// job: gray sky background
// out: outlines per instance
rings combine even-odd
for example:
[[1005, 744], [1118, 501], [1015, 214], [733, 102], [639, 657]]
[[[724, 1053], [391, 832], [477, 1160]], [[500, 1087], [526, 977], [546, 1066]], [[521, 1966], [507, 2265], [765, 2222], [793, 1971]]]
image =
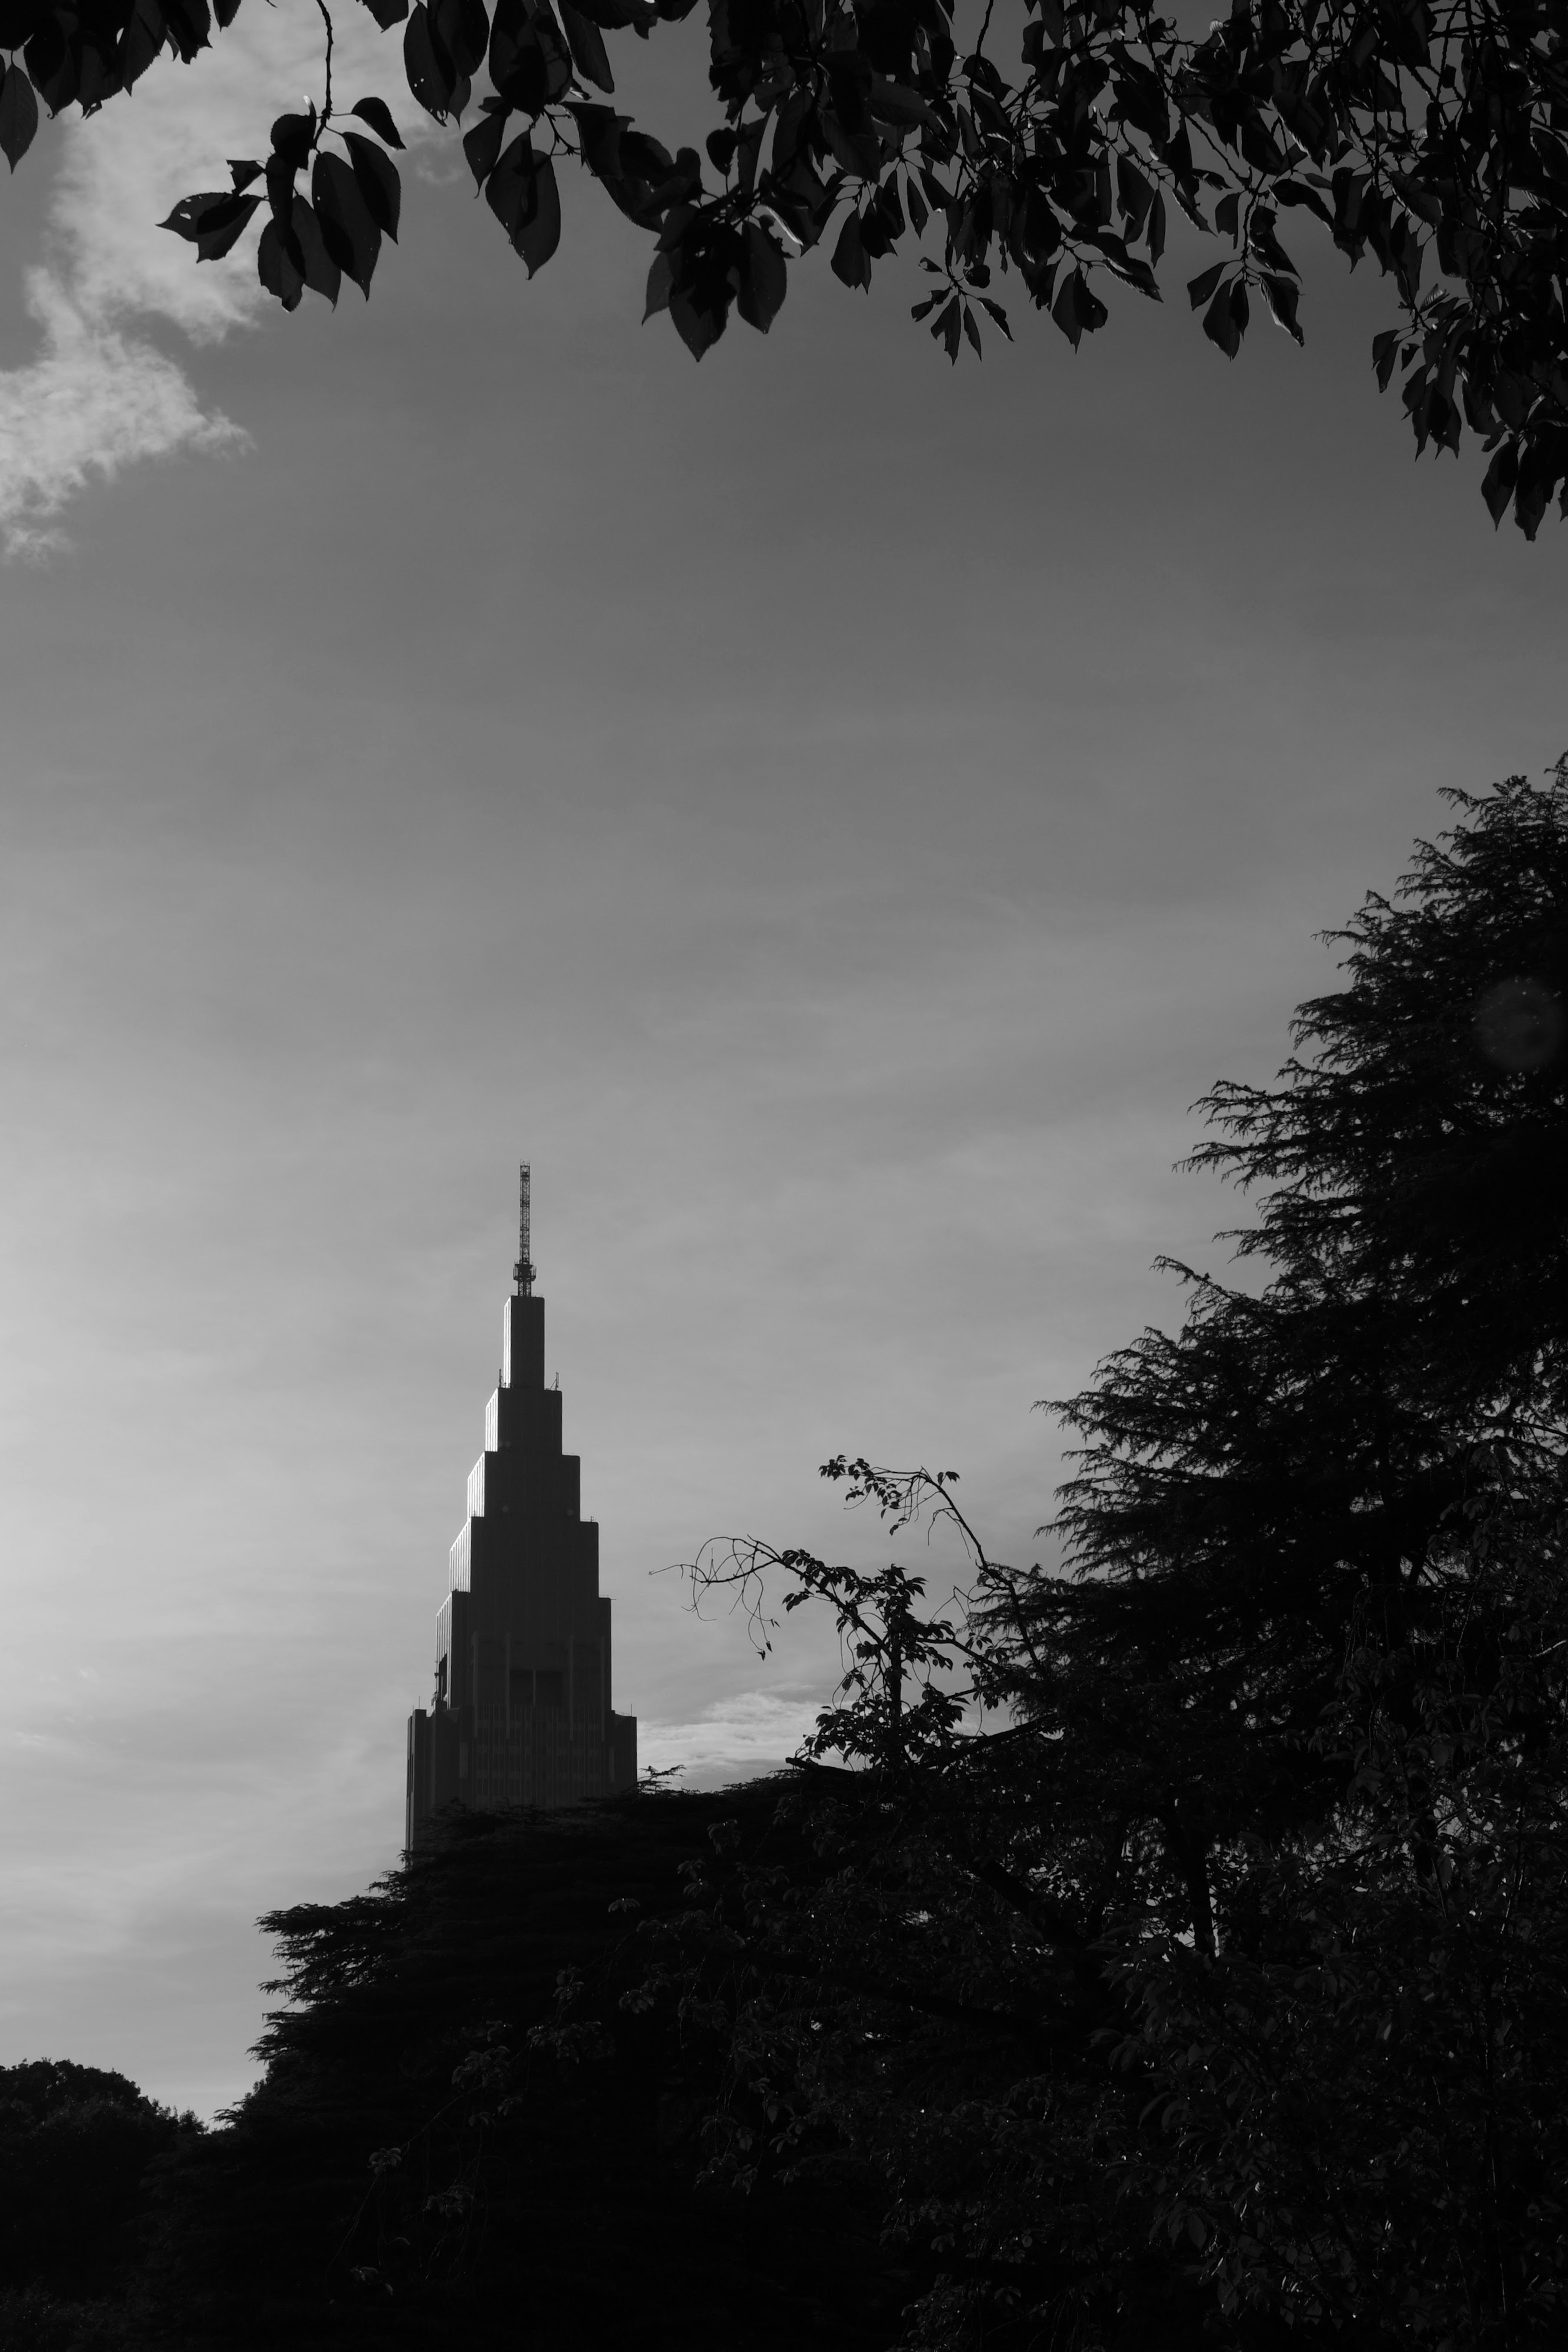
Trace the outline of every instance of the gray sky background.
[[[1162, 310], [1127, 295], [1080, 355], [1014, 305], [1018, 346], [951, 369], [907, 315], [914, 282], [887, 268], [867, 300], [808, 264], [767, 343], [739, 326], [695, 369], [664, 321], [637, 326], [648, 247], [589, 187], [570, 184], [563, 252], [531, 285], [434, 137], [412, 160], [403, 247], [384, 256], [372, 300], [282, 317], [151, 225], [298, 94], [311, 14], [290, 3], [242, 47], [40, 145], [6, 192], [0, 392], [0, 776], [4, 1072], [0, 1538], [7, 1577], [0, 2060], [47, 2054], [122, 2067], [157, 2096], [211, 2112], [252, 2079], [265, 1907], [353, 1894], [397, 1855], [407, 1708], [427, 1690], [432, 1629], [497, 1360], [518, 1155], [530, 1154], [550, 1350], [616, 1610], [618, 1702], [643, 1718], [643, 1757], [720, 1779], [783, 1755], [832, 1682], [832, 1645], [797, 1619], [764, 1664], [737, 1620], [696, 1623], [661, 1566], [737, 1528], [875, 1561], [887, 1547], [815, 1479], [838, 1448], [955, 1468], [998, 1553], [1033, 1559], [1060, 1456], [1038, 1398], [1069, 1391], [1144, 1321], [1180, 1312], [1158, 1250], [1216, 1264], [1226, 1197], [1172, 1171], [1206, 1085], [1277, 1067], [1292, 1004], [1331, 976], [1315, 940], [1444, 821], [1438, 790], [1546, 766], [1564, 746], [1565, 539], [1493, 535], [1467, 460], [1419, 466], [1366, 361], [1382, 289], [1314, 255], [1304, 355], [1265, 324], [1230, 367], [1203, 341], [1175, 274]], [[638, 109], [689, 136], [701, 46], [684, 33], [635, 59]]]

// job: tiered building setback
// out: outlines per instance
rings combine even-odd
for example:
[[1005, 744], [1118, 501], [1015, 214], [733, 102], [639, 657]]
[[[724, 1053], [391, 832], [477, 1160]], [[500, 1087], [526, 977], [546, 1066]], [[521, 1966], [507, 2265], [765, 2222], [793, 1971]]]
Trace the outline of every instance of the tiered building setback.
[[533, 1296], [528, 1229], [528, 1171], [524, 1167], [521, 1245], [514, 1295], [506, 1301], [499, 1382], [486, 1407], [484, 1452], [468, 1477], [468, 1521], [450, 1550], [449, 1592], [437, 1618], [435, 1690], [431, 1707], [414, 1709], [408, 1731], [406, 1843], [413, 1847], [434, 1814], [455, 1801], [482, 1811], [514, 1806], [557, 1808], [632, 1788], [636, 1782], [636, 1720], [612, 1710], [611, 1601], [599, 1593], [598, 1525], [580, 1516], [580, 1457], [561, 1453], [561, 1391], [545, 1386], [545, 1301]]

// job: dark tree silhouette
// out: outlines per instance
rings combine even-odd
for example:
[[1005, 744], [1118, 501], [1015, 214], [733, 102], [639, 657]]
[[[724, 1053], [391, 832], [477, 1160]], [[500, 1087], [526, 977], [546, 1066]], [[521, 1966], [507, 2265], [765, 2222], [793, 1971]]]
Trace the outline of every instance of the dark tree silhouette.
[[851, 2164], [827, 2188], [802, 2183], [749, 2199], [704, 2175], [710, 2155], [703, 2120], [718, 2097], [727, 2053], [725, 2017], [689, 2003], [683, 2012], [643, 2000], [642, 1919], [682, 1908], [682, 1867], [707, 1850], [710, 1828], [738, 1814], [764, 1837], [779, 1798], [768, 1784], [712, 1795], [646, 1794], [549, 1816], [451, 1814], [440, 1839], [365, 1895], [269, 1915], [285, 1970], [269, 1990], [285, 1996], [258, 2049], [267, 2073], [223, 2128], [185, 2151], [163, 2184], [161, 2229], [140, 2281], [149, 2343], [273, 2347], [512, 2344], [531, 2335], [600, 2348], [636, 2342], [656, 2352], [792, 2352], [805, 2341], [839, 2352], [889, 2344], [919, 2276], [877, 2245], [878, 2203]]
[[[402, 24], [402, 77], [417, 103], [444, 124], [476, 110], [462, 143], [477, 187], [530, 275], [553, 257], [561, 229], [558, 164], [572, 158], [655, 244], [646, 294], [699, 359], [737, 314], [766, 332], [785, 299], [790, 261], [831, 236], [831, 268], [855, 289], [898, 247], [923, 246], [929, 289], [914, 309], [951, 359], [989, 322], [1010, 334], [998, 274], [1050, 315], [1073, 347], [1105, 322], [1108, 289], [1155, 298], [1173, 212], [1222, 248], [1186, 289], [1212, 343], [1234, 358], [1258, 306], [1300, 341], [1301, 271], [1281, 238], [1281, 215], [1317, 222], [1353, 267], [1369, 254], [1393, 289], [1393, 321], [1373, 346], [1380, 383], [1399, 376], [1417, 448], [1458, 449], [1467, 423], [1490, 453], [1482, 489], [1495, 521], [1510, 509], [1529, 537], [1568, 481], [1568, 32], [1554, 0], [1242, 0], [1198, 38], [1134, 0], [988, 0], [964, 56], [952, 0], [708, 0], [711, 88], [721, 116], [705, 147], [670, 150], [617, 110], [607, 35], [651, 36], [696, 0], [364, 0], [383, 29]], [[398, 131], [381, 96], [344, 106], [332, 80], [332, 16], [317, 0], [324, 28], [322, 99], [274, 121], [267, 152], [230, 163], [231, 186], [186, 197], [165, 223], [208, 259], [228, 252], [260, 214], [261, 282], [291, 310], [308, 288], [335, 304], [344, 277], [368, 291], [382, 243], [399, 226]], [[239, 0], [4, 0], [0, 144], [14, 166], [35, 135], [38, 106], [96, 109], [122, 96], [164, 55], [188, 62], [235, 16]]]
[[899, 1529], [938, 1518], [967, 1542], [974, 1580], [939, 1614], [905, 1569], [863, 1573], [750, 1541], [710, 1547], [693, 1568], [698, 1592], [739, 1591], [766, 1641], [768, 1580], [834, 1607], [848, 1652], [847, 1685], [813, 1745], [851, 1766], [801, 1801], [825, 1869], [810, 1885], [747, 1853], [716, 1859], [689, 1915], [664, 1930], [689, 1982], [728, 1970], [737, 2018], [730, 2160], [839, 2143], [883, 2170], [893, 2225], [944, 2262], [910, 2340], [924, 2345], [1180, 2342], [1484, 2347], [1556, 2341], [1563, 2322], [1563, 2195], [1568, 2180], [1568, 1613], [1562, 1288], [1568, 1112], [1560, 962], [1568, 919], [1568, 765], [1540, 789], [1517, 779], [1459, 804], [1461, 824], [1349, 928], [1348, 986], [1301, 1012], [1298, 1054], [1275, 1089], [1218, 1089], [1207, 1159], [1269, 1193], [1243, 1247], [1269, 1276], [1260, 1294], [1203, 1279], [1179, 1334], [1147, 1333], [1062, 1409], [1083, 1444], [1057, 1522], [1070, 1572], [1010, 1572], [989, 1559], [945, 1474], [825, 1465]]
[[39, 2060], [0, 2067], [0, 2345], [13, 2352], [74, 2352], [91, 2344], [108, 2348], [126, 2341], [123, 2300], [141, 2258], [149, 2176], [175, 2148], [201, 2136], [196, 2121], [158, 2106], [120, 2073], [61, 2061]]

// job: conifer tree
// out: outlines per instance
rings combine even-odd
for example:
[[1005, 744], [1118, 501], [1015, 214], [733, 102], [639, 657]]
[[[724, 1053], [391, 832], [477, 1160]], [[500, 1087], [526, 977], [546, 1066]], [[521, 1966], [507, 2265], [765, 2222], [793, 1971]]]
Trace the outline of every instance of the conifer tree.
[[[1295, 1055], [1273, 1088], [1218, 1087], [1205, 1105], [1217, 1134], [1197, 1157], [1262, 1194], [1258, 1222], [1239, 1238], [1246, 1287], [1192, 1274], [1186, 1324], [1140, 1338], [1060, 1410], [1082, 1443], [1057, 1521], [1067, 1572], [1012, 1572], [988, 1559], [944, 1475], [827, 1465], [897, 1528], [936, 1515], [970, 1542], [975, 1583], [943, 1617], [901, 1568], [869, 1575], [750, 1543], [698, 1561], [697, 1584], [740, 1583], [761, 1617], [766, 1577], [833, 1605], [852, 1656], [847, 1688], [815, 1744], [845, 1759], [811, 1812], [832, 1867], [810, 1888], [721, 1856], [693, 1937], [711, 1968], [737, 1936], [737, 2162], [767, 2137], [806, 2148], [841, 2137], [883, 2164], [895, 2226], [946, 2251], [946, 2276], [923, 2305], [918, 2343], [1168, 2340], [1479, 2347], [1548, 2340], [1560, 2323], [1568, 2063], [1563, 1428], [1568, 765], [1538, 787], [1518, 778], [1458, 803], [1459, 824], [1344, 931], [1346, 985], [1301, 1009]], [[993, 1711], [966, 1728], [960, 1695]]]

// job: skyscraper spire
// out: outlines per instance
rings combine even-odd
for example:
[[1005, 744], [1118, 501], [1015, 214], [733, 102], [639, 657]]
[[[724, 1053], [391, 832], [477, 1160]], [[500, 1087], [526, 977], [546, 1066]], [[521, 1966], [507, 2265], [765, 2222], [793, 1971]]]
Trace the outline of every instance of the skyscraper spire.
[[612, 1707], [611, 1601], [599, 1591], [598, 1527], [580, 1515], [580, 1461], [562, 1451], [562, 1397], [545, 1379], [545, 1301], [532, 1292], [529, 1165], [519, 1169], [519, 1248], [513, 1295], [504, 1304], [500, 1379], [485, 1412], [485, 1449], [468, 1478], [466, 1521], [449, 1555], [449, 1591], [436, 1621], [436, 1690], [430, 1708], [415, 1708], [408, 1728], [406, 1841], [411, 1848], [425, 1835], [433, 1817], [455, 1801], [481, 1811], [567, 1806], [631, 1790], [636, 1785], [636, 1721]]
[[530, 1255], [531, 1242], [531, 1193], [530, 1163], [525, 1161], [519, 1164], [519, 1255], [513, 1270], [517, 1297], [531, 1297], [535, 1272]]

